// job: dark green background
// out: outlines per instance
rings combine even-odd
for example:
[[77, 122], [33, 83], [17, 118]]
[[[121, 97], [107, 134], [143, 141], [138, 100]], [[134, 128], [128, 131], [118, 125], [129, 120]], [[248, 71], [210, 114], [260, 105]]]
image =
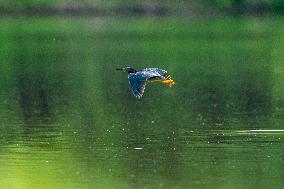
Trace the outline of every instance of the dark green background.
[[[0, 41], [0, 188], [10, 189], [55, 188], [154, 188], [266, 188], [283, 188], [283, 142], [284, 78], [284, 23], [281, 17], [222, 17], [191, 19], [171, 17], [141, 17], [137, 18], [123, 17], [118, 18], [108, 17], [1, 17]], [[171, 89], [164, 84], [156, 83], [147, 85], [143, 99], [137, 100], [128, 88], [127, 74], [114, 70], [122, 65], [131, 65], [136, 68], [157, 67], [167, 69], [176, 83]]]

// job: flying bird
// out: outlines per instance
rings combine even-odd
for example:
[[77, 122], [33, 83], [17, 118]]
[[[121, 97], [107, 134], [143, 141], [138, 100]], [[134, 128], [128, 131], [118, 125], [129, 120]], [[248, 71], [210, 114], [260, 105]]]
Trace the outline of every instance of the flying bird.
[[121, 70], [128, 73], [128, 79], [130, 87], [134, 96], [138, 98], [141, 98], [144, 92], [145, 88], [147, 82], [161, 82], [166, 84], [171, 87], [171, 86], [175, 84], [175, 83], [171, 78], [171, 76], [166, 72], [168, 71], [158, 68], [147, 68], [140, 70], [136, 70], [131, 67], [127, 66], [129, 67], [116, 69], [117, 70]]

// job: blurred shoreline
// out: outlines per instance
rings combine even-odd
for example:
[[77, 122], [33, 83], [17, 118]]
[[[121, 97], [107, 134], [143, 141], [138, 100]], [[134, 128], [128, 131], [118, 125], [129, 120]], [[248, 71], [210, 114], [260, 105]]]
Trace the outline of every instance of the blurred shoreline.
[[262, 6], [232, 7], [227, 8], [219, 9], [212, 7], [197, 7], [193, 5], [189, 7], [185, 7], [181, 8], [173, 9], [167, 6], [159, 5], [151, 6], [139, 5], [125, 6], [121, 6], [109, 7], [105, 8], [93, 6], [44, 6], [40, 6], [14, 7], [0, 7], [0, 16], [66, 16], [84, 16], [89, 17], [112, 16], [142, 16], [165, 17], [169, 16], [192, 17], [208, 17], [221, 15], [232, 16], [265, 16], [284, 15], [283, 7], [279, 7], [273, 10], [271, 7]]

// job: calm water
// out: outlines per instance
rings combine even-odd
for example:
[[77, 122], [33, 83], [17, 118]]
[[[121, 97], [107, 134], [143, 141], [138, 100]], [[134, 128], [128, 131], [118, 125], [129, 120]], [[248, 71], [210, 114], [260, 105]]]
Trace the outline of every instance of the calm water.
[[[130, 19], [126, 18], [43, 18], [0, 18], [0, 189], [35, 189], [39, 188], [54, 189], [73, 188], [122, 189], [145, 188], [153, 189], [198, 188], [209, 189], [284, 188], [284, 44], [284, 23], [282, 18], [240, 18], [236, 19], [222, 18], [193, 20], [145, 18]], [[142, 99], [138, 100], [133, 97], [129, 89], [126, 75], [114, 69], [123, 65], [131, 65], [136, 68], [151, 67], [160, 67], [168, 70], [176, 82], [175, 86], [171, 88], [159, 83], [148, 85]]]

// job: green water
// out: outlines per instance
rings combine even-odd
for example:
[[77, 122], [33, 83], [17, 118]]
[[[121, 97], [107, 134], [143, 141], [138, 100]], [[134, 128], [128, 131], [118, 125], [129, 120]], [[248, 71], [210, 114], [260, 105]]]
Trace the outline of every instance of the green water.
[[[39, 18], [0, 18], [0, 25], [0, 188], [7, 189], [71, 189], [86, 188], [107, 189], [154, 189], [161, 188], [170, 189], [187, 188], [217, 189], [284, 188], [284, 53], [284, 23], [282, 18], [221, 18], [192, 20], [169, 18], [57, 18]], [[163, 84], [157, 83], [147, 85], [144, 96], [139, 100], [135, 99], [129, 90], [127, 77], [124, 73], [114, 70], [122, 65], [131, 65], [136, 68], [159, 67], [169, 71], [177, 84], [170, 88]]]

